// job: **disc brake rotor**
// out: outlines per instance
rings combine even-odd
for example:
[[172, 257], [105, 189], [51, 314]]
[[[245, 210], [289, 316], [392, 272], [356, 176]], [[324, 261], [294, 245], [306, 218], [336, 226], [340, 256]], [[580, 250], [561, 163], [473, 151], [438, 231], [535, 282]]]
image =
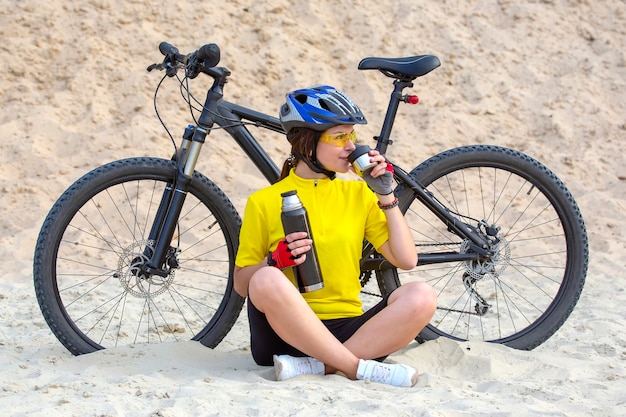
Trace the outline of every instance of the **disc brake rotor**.
[[[499, 278], [509, 266], [511, 257], [509, 244], [503, 237], [499, 236], [497, 238], [498, 242], [492, 245], [493, 255], [484, 259], [465, 261], [464, 266], [467, 274], [468, 274], [476, 281], [480, 280], [487, 274], [491, 275], [494, 278]], [[464, 240], [461, 244], [460, 253], [467, 253], [471, 243], [467, 240]]]
[[154, 249], [154, 240], [140, 240], [132, 244], [123, 250], [118, 262], [117, 275], [121, 285], [127, 293], [139, 298], [150, 298], [161, 294], [167, 290], [174, 278], [174, 269], [165, 277], [154, 275], [150, 275], [142, 272], [142, 267], [152, 256]]

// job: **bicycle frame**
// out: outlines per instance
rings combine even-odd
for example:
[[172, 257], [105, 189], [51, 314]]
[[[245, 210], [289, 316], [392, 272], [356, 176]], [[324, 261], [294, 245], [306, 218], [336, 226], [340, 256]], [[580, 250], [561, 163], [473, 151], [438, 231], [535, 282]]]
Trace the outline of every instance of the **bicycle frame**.
[[[473, 251], [481, 255], [487, 255], [488, 244], [482, 235], [476, 232], [475, 228], [453, 216], [448, 209], [439, 203], [424, 187], [419, 184], [405, 171], [392, 162], [394, 166], [394, 174], [398, 183], [408, 185], [407, 191], [402, 195], [398, 195], [403, 213], [405, 213], [414, 196], [439, 218], [448, 228], [452, 232], [461, 237], [469, 239], [473, 244]], [[381, 131], [380, 136], [376, 137], [377, 143], [376, 149], [382, 154], [386, 154], [387, 146], [391, 144], [390, 136], [400, 102], [406, 101], [403, 92], [406, 87], [413, 87], [413, 82], [396, 79], [394, 85]], [[427, 264], [477, 259], [476, 253], [461, 254], [457, 253], [447, 254], [420, 254], [417, 266]]]
[[[110, 162], [86, 173], [62, 193], [48, 213], [39, 233], [32, 262], [35, 294], [45, 320], [58, 340], [75, 355], [124, 344], [159, 343], [189, 338], [214, 349], [234, 326], [246, 300], [235, 289], [235, 263], [241, 220], [231, 200], [215, 182], [195, 169], [205, 142], [213, 130], [224, 129], [271, 184], [279, 180], [280, 170], [258, 140], [264, 137], [250, 127], [269, 129], [289, 149], [279, 119], [224, 100], [222, 92], [230, 71], [219, 67], [219, 46], [210, 43], [185, 56], [165, 41], [158, 46], [164, 61], [147, 67], [165, 71], [165, 77], [176, 77], [194, 121], [174, 145], [175, 151], [169, 161], [157, 156], [133, 157]], [[431, 156], [410, 171], [395, 166], [395, 191], [420, 260], [414, 266], [428, 265], [405, 273], [386, 260], [369, 241], [360, 239], [360, 295], [364, 310], [403, 284], [425, 282], [437, 295], [437, 306], [430, 323], [414, 338], [420, 342], [443, 336], [455, 340], [478, 340], [503, 344], [516, 349], [534, 349], [555, 333], [567, 319], [581, 295], [589, 262], [588, 238], [582, 214], [563, 182], [542, 163], [519, 151], [495, 145], [478, 144], [450, 149]], [[385, 156], [400, 102], [417, 103], [413, 95], [403, 95], [403, 90], [441, 64], [432, 54], [400, 58], [363, 58], [357, 68], [382, 72], [394, 85], [376, 147]], [[188, 81], [203, 73], [214, 79], [203, 100], [192, 96]], [[215, 146], [211, 151], [224, 149], [221, 135]], [[155, 106], [158, 92], [165, 79], [161, 79], [154, 94]], [[185, 78], [177, 78], [181, 69]]]
[[[173, 158], [178, 162], [176, 182], [165, 190], [148, 239], [156, 240], [155, 249], [150, 261], [142, 267], [145, 273], [166, 276], [170, 272], [162, 267], [166, 262], [170, 244], [200, 150], [207, 136], [215, 124], [226, 130], [268, 181], [270, 184], [279, 180], [280, 170], [243, 123], [244, 119], [256, 125], [285, 135], [279, 119], [227, 101], [223, 100], [223, 87], [230, 73], [226, 68], [211, 68], [206, 71], [215, 80], [207, 95], [197, 126], [190, 125], [186, 129], [180, 149]], [[466, 253], [455, 252], [437, 253], [420, 253], [417, 266], [430, 264], [474, 260], [489, 254], [488, 243], [483, 236], [476, 228], [460, 220], [411, 177], [406, 171], [394, 164], [396, 181], [407, 186], [402, 195], [398, 195], [403, 212], [406, 212], [411, 201], [416, 198], [438, 217], [453, 233], [472, 242], [471, 249]], [[390, 136], [399, 105], [405, 98], [402, 93], [405, 88], [414, 86], [410, 81], [395, 80], [387, 111], [380, 134], [377, 139], [377, 149], [384, 154], [388, 145], [392, 143]], [[364, 251], [365, 258], [361, 263], [361, 270], [379, 270], [395, 268], [392, 264], [379, 256], [371, 257], [374, 248], [366, 247]]]

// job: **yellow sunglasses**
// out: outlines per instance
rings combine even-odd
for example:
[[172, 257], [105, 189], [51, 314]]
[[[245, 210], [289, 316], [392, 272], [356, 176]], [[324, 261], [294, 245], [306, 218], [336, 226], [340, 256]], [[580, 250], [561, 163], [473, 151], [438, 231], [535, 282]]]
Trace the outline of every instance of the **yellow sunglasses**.
[[356, 133], [353, 129], [352, 131], [333, 134], [329, 134], [325, 133], [320, 136], [319, 141], [322, 142], [327, 143], [334, 146], [341, 147], [345, 147], [349, 140], [356, 144], [357, 142], [357, 137]]

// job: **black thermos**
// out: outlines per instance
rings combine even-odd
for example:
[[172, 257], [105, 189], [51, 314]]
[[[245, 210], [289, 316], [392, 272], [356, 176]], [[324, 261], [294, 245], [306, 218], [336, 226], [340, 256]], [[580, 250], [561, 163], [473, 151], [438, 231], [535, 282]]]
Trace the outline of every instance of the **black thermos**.
[[[307, 238], [314, 240], [311, 232], [310, 225], [307, 213], [298, 196], [296, 191], [292, 190], [281, 194], [282, 198], [282, 207], [281, 218], [285, 235], [295, 232], [307, 232]], [[294, 272], [299, 290], [302, 293], [311, 292], [320, 289], [324, 287], [323, 279], [315, 247], [315, 242], [313, 242], [310, 251], [306, 253], [306, 261], [294, 268]]]

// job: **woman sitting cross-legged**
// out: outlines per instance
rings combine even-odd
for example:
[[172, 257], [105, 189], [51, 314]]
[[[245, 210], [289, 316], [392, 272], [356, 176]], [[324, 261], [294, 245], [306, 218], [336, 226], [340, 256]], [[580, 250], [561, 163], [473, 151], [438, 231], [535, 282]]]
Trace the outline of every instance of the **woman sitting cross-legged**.
[[[358, 295], [361, 289], [359, 263], [365, 238], [394, 266], [407, 270], [416, 266], [417, 255], [412, 236], [392, 190], [392, 166], [375, 150], [369, 151], [370, 161], [378, 164], [363, 177], [365, 181], [337, 179], [334, 174], [353, 170], [347, 156], [355, 149], [356, 134], [353, 126], [367, 122], [360, 109], [342, 92], [326, 85], [290, 92], [280, 111], [280, 118], [291, 146], [291, 154], [284, 165], [280, 181], [250, 195], [245, 209], [235, 270], [235, 290], [242, 296], [247, 297], [253, 359], [260, 365], [274, 365], [278, 381], [304, 374], [323, 374], [340, 372], [349, 378], [407, 387], [413, 386], [417, 380], [417, 371], [410, 366], [382, 362], [386, 357], [407, 345], [431, 320], [436, 308], [436, 293], [425, 282], [413, 282], [402, 285], [365, 313]], [[294, 189], [307, 210], [313, 236], [300, 232], [285, 235], [281, 221], [281, 194]], [[324, 279], [324, 288], [301, 295], [295, 284], [293, 268], [306, 260], [314, 238], [316, 250]]]

